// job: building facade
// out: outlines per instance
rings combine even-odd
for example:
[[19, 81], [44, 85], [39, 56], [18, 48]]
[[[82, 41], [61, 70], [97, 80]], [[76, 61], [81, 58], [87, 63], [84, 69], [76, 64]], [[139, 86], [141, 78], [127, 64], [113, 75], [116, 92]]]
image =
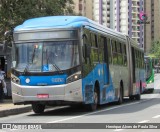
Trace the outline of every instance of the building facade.
[[151, 46], [153, 42], [158, 41], [160, 40], [160, 23], [159, 25], [160, 19], [160, 0], [146, 0], [144, 4], [145, 9], [144, 7], [144, 9], [148, 17], [148, 21], [150, 21], [150, 24], [146, 24], [144, 30], [145, 30], [144, 39], [145, 37], [144, 41], [145, 39], [145, 45], [144, 49], [147, 55], [150, 52]]
[[[144, 48], [144, 26], [143, 24], [139, 24], [137, 23], [139, 20], [139, 14], [144, 11], [144, 4], [143, 0], [74, 0], [76, 6], [76, 12], [79, 12], [80, 14], [89, 18], [109, 28], [111, 28], [118, 31], [128, 35], [136, 41], [141, 48]], [[88, 1], [88, 6], [87, 4]]]
[[74, 12], [78, 15], [86, 16], [87, 18], [92, 19], [93, 19], [93, 13], [92, 15], [93, 11], [93, 6], [92, 1], [94, 0], [73, 0], [75, 6], [74, 7]]
[[140, 20], [139, 15], [140, 13], [144, 11], [144, 4], [143, 0], [114, 0], [112, 2], [114, 6], [114, 14], [112, 14], [116, 17], [113, 17], [114, 25], [112, 25], [112, 28], [118, 31], [128, 35], [134, 40], [138, 43], [139, 47], [144, 48], [144, 26], [143, 24], [139, 24], [138, 21]]

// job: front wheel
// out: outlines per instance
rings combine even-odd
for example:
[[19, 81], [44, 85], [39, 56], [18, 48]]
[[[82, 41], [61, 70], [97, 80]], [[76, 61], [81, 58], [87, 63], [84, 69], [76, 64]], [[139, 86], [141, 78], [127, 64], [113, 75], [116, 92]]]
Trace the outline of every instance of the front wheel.
[[43, 113], [45, 109], [45, 105], [41, 104], [33, 103], [32, 106], [32, 110], [33, 108], [34, 113], [38, 114]]
[[91, 104], [87, 104], [87, 106], [86, 106], [89, 111], [95, 111], [97, 109], [98, 103], [98, 95], [97, 91], [94, 91], [94, 95], [93, 99], [94, 97], [94, 102]]

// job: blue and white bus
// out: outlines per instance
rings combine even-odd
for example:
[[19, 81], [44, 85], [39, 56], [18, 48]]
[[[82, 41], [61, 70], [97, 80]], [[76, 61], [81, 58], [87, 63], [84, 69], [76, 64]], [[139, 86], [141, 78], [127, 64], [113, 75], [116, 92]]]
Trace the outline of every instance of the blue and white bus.
[[93, 21], [81, 16], [50, 16], [48, 17], [43, 17], [26, 20], [23, 24], [14, 28], [13, 34], [14, 42], [12, 46], [13, 50], [12, 72], [11, 79], [13, 103], [18, 105], [21, 104], [32, 104], [33, 111], [36, 113], [43, 113], [46, 105], [68, 104], [70, 105], [75, 103], [84, 104], [91, 110], [96, 110], [98, 104], [104, 104], [117, 101], [121, 105], [124, 97], [128, 97], [131, 99], [135, 99], [139, 100], [144, 86], [145, 80], [144, 57], [144, 53], [132, 39], [127, 36], [98, 24]]

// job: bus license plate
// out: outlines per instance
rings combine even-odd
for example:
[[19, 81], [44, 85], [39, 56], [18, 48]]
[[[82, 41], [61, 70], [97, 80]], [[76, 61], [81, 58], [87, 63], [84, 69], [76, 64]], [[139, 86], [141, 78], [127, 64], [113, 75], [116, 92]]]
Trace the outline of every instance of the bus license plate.
[[49, 94], [37, 94], [37, 98], [49, 98]]

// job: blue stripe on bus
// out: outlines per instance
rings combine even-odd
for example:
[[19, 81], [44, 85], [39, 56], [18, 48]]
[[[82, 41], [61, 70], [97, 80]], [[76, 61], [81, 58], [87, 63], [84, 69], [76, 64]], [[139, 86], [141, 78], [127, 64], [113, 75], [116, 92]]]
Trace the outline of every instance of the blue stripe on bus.
[[[107, 102], [112, 102], [116, 100], [114, 87], [113, 86], [111, 75], [109, 75], [109, 86], [108, 84], [106, 88], [104, 88], [104, 87], [103, 74], [107, 73], [108, 75], [106, 68], [107, 70], [106, 64], [97, 64], [93, 70], [84, 78], [82, 80], [82, 86], [83, 98], [84, 96], [83, 100], [85, 103], [86, 104], [93, 103], [93, 94], [94, 86], [97, 79], [99, 82], [101, 95], [100, 100], [100, 104], [103, 104]], [[103, 100], [102, 95], [103, 89], [105, 89], [106, 98], [104, 99]], [[105, 67], [103, 72], [103, 66]], [[90, 97], [85, 97], [88, 96]], [[90, 91], [89, 89], [90, 87]]]
[[[66, 84], [66, 81], [67, 75], [55, 75], [53, 76], [19, 76], [20, 80], [20, 84], [22, 85], [31, 86], [46, 85], [59, 85]], [[31, 81], [28, 83], [26, 83], [26, 80], [27, 78]]]

